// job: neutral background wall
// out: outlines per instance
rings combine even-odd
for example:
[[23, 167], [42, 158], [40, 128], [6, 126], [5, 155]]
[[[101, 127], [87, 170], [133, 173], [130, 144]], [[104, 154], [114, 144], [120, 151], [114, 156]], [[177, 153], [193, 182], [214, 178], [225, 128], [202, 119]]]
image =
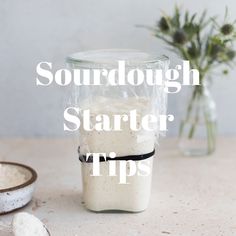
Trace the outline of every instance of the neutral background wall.
[[[63, 128], [63, 104], [65, 97], [65, 90], [58, 86], [52, 86], [45, 88], [35, 87], [35, 80], [36, 75], [35, 67], [39, 61], [51, 61], [57, 68], [64, 65], [65, 56], [76, 51], [105, 48], [132, 48], [154, 53], [169, 55], [173, 64], [177, 63], [175, 56], [167, 51], [161, 42], [151, 36], [148, 31], [135, 27], [135, 24], [153, 25], [160, 16], [161, 8], [170, 13], [175, 2], [171, 0], [160, 1], [154, 0], [85, 0], [73, 0], [69, 1], [63, 0], [42, 0], [38, 1], [32, 0], [0, 0], [0, 110], [0, 136], [59, 136], [64, 135]], [[226, 78], [216, 77], [213, 92], [218, 106], [219, 122], [219, 133], [224, 134], [236, 134], [235, 120], [236, 112], [235, 106], [236, 96], [236, 69]], [[184, 0], [177, 3], [190, 10], [197, 12], [207, 8], [212, 15], [217, 14], [223, 16], [225, 5], [229, 7], [231, 16], [236, 16], [236, 0], [197, 0]], [[178, 121], [181, 109], [185, 102], [183, 92], [178, 95], [171, 95], [169, 101], [169, 112], [176, 116], [175, 124], [169, 127], [169, 135], [175, 135], [177, 131]]]

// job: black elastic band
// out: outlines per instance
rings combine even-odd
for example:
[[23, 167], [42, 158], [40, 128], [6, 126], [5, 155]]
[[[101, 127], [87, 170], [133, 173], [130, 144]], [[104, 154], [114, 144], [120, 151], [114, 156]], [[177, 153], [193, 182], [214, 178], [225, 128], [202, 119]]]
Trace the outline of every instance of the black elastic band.
[[[123, 160], [126, 161], [130, 160], [137, 161], [143, 160], [152, 157], [155, 153], [155, 148], [152, 152], [144, 154], [138, 155], [134, 155], [122, 156], [113, 158], [109, 157], [106, 157], [106, 161], [104, 157], [105, 156], [100, 156], [100, 162], [110, 161], [114, 160], [115, 161], [119, 161]], [[84, 155], [80, 154], [80, 148], [78, 148], [79, 158], [80, 161], [83, 162], [92, 163], [93, 161], [93, 157], [94, 156], [90, 155], [87, 161], [86, 160], [86, 155]]]

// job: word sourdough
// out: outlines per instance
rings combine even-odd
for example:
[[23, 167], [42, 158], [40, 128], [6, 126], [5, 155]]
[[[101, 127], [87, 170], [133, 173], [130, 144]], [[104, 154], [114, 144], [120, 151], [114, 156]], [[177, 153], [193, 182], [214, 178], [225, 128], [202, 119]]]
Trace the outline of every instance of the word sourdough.
[[[116, 86], [126, 86], [124, 85], [138, 86], [145, 83], [149, 86], [153, 86], [157, 85], [165, 87], [164, 91], [167, 93], [178, 93], [181, 89], [181, 83], [175, 80], [179, 79], [181, 70], [182, 70], [182, 85], [199, 85], [199, 71], [195, 69], [190, 69], [190, 65], [189, 61], [183, 61], [183, 65], [178, 65], [173, 69], [167, 69], [165, 72], [161, 69], [155, 69], [149, 68], [145, 69], [135, 68], [127, 70], [126, 68], [125, 61], [118, 61], [118, 68], [109, 70], [104, 68], [100, 69], [73, 69], [72, 72], [67, 69], [59, 69], [53, 75], [52, 68], [52, 63], [46, 62], [41, 62], [37, 65], [36, 70], [39, 77], [36, 78], [36, 84], [39, 86], [48, 86], [55, 81], [57, 85], [64, 86], [70, 85], [73, 82], [77, 86], [86, 85], [99, 86], [103, 85]], [[43, 68], [43, 66], [47, 66], [49, 68]], [[191, 81], [191, 76], [192, 78], [192, 84]]]

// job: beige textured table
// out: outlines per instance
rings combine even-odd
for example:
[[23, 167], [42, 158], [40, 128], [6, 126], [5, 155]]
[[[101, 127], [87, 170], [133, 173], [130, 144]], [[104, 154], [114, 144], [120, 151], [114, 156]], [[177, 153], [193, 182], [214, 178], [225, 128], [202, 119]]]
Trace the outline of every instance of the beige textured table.
[[[33, 201], [21, 211], [26, 211], [34, 214], [42, 220], [49, 228], [53, 236], [83, 236], [87, 235], [98, 236], [115, 235], [134, 236], [138, 235], [145, 236], [163, 236], [167, 235], [180, 236], [236, 236], [236, 138], [220, 138], [218, 142], [218, 148], [216, 153], [210, 157], [192, 158], [181, 156], [176, 148], [176, 139], [167, 139], [162, 141], [160, 150], [155, 161], [152, 194], [149, 208], [145, 212], [133, 214], [129, 213], [95, 213], [85, 210], [81, 198], [82, 189], [80, 175], [80, 164], [77, 158], [75, 140], [67, 139], [34, 139], [24, 140], [20, 139], [8, 140], [0, 140], [0, 159], [4, 160], [21, 162], [30, 165], [37, 170], [39, 176]], [[7, 223], [11, 221], [13, 213], [5, 216], [0, 216], [0, 221]], [[1, 236], [5, 234], [0, 232]]]

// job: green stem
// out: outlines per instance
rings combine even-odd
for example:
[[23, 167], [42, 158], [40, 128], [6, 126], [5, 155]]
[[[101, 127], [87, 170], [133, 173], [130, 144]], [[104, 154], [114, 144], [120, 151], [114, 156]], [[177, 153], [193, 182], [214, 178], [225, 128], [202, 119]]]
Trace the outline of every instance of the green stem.
[[[199, 121], [199, 107], [197, 107], [195, 118], [191, 127], [188, 137], [190, 139], [192, 139], [194, 135], [197, 125]], [[201, 96], [199, 92], [197, 92], [195, 98], [196, 101], [195, 102], [199, 101], [198, 100], [199, 98], [200, 100]]]
[[212, 124], [210, 123], [213, 123], [208, 120], [208, 116], [206, 112], [205, 114], [205, 120], [207, 131], [207, 137], [208, 143], [207, 141], [208, 147], [208, 154], [210, 154], [212, 152], [213, 148], [213, 137], [211, 132], [211, 128]]
[[[185, 125], [188, 121], [190, 118], [191, 113], [192, 111], [193, 105], [196, 99], [200, 98], [201, 94], [200, 96], [201, 91], [197, 85], [194, 89], [191, 99], [189, 102], [187, 109], [186, 117], [181, 123], [179, 131], [179, 137], [181, 137], [182, 136]], [[188, 137], [190, 140], [193, 136], [195, 131], [195, 127], [198, 121], [198, 115], [197, 113], [195, 120], [195, 121], [190, 130]]]
[[215, 123], [214, 121], [210, 121], [208, 118], [208, 115], [205, 111], [205, 121], [207, 129], [208, 146], [208, 154], [210, 154], [214, 151], [215, 147], [215, 132], [216, 130]]

